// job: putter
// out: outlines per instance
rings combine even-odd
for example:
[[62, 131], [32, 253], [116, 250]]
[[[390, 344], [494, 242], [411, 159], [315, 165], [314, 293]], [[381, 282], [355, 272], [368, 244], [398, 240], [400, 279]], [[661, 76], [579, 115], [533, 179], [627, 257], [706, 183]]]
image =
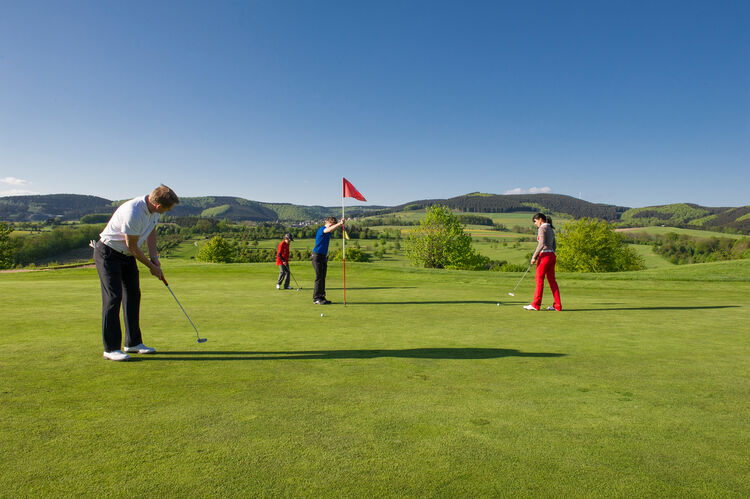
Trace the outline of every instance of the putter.
[[182, 310], [193, 327], [196, 333], [197, 337], [197, 343], [203, 343], [207, 341], [207, 338], [200, 338], [197, 328], [179, 301], [174, 293], [171, 289], [166, 280], [166, 279], [162, 278], [162, 280]]
[[511, 296], [515, 296], [514, 292], [520, 284], [530, 269], [531, 265], [531, 263], [525, 272], [522, 277], [513, 289], [513, 291], [508, 293]]
[[298, 292], [302, 289], [299, 285], [296, 279], [291, 272], [291, 270], [288, 266], [290, 275], [291, 276], [297, 286], [297, 290]]

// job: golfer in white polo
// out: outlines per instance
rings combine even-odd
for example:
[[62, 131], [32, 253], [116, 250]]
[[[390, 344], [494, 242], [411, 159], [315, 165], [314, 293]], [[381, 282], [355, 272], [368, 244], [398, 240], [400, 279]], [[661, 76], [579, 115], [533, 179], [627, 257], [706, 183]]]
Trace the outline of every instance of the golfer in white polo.
[[[157, 252], [157, 238], [155, 229], [161, 214], [171, 210], [180, 200], [168, 186], [161, 185], [150, 194], [127, 201], [116, 210], [94, 246], [94, 258], [101, 283], [102, 297], [102, 329], [104, 348], [103, 358], [115, 361], [127, 360], [130, 353], [154, 353], [155, 349], [143, 344], [139, 325], [140, 291], [137, 261], [148, 267], [152, 275], [163, 280], [164, 278]], [[125, 327], [125, 346], [121, 351], [122, 335], [120, 320], [120, 307], [122, 303]], [[150, 258], [139, 247], [146, 241]]]

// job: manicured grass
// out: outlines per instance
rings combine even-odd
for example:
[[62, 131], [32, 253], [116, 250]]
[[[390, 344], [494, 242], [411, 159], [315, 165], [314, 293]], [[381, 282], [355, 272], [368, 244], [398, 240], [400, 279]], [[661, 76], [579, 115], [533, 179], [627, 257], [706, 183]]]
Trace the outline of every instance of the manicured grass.
[[293, 262], [292, 271], [304, 289], [300, 292], [275, 290], [276, 267], [272, 264], [214, 265], [166, 259], [163, 266], [171, 286], [208, 342], [198, 346], [192, 329], [166, 288], [143, 272], [142, 328], [145, 342], [159, 351], [125, 364], [101, 359], [99, 283], [94, 269], [0, 274], [2, 332], [0, 407], [3, 496], [240, 496], [440, 496], [745, 497], [750, 495], [750, 344], [747, 325], [750, 320], [750, 261], [737, 261], [598, 276], [559, 275], [565, 313], [527, 312], [520, 307], [529, 301], [533, 280], [526, 276], [514, 298], [507, 295], [521, 274], [434, 271], [382, 264], [347, 264], [348, 307], [342, 306], [341, 269], [330, 264], [328, 297], [338, 303], [324, 308], [311, 303], [312, 270], [309, 262]]
[[676, 265], [660, 255], [654, 252], [654, 246], [650, 245], [630, 244], [628, 246], [638, 253], [643, 258], [646, 269], [671, 267]]

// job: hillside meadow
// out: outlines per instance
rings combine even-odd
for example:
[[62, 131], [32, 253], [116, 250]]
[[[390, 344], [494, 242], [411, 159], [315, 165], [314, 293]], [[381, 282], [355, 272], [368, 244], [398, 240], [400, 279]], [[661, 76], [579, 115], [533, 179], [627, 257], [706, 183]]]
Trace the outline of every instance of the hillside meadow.
[[303, 291], [276, 291], [274, 264], [199, 264], [186, 259], [164, 259], [165, 273], [174, 291], [208, 342], [202, 345], [172, 297], [160, 282], [142, 272], [142, 327], [145, 341], [158, 351], [121, 364], [102, 360], [99, 283], [94, 268], [0, 274], [0, 315], [3, 324], [0, 396], [3, 497], [75, 496], [313, 496], [336, 497], [387, 496], [452, 497], [487, 496], [560, 497], [700, 496], [743, 497], [750, 495], [750, 420], [749, 261], [736, 261], [600, 275], [559, 274], [564, 313], [524, 311], [534, 284], [527, 277], [513, 298], [507, 294], [522, 276], [518, 273], [438, 271], [387, 263], [347, 264], [347, 307], [343, 306], [341, 265], [330, 264], [327, 296], [337, 304], [324, 307], [311, 304], [312, 269], [309, 262], [292, 262], [292, 270]]
[[[504, 225], [506, 230], [494, 230], [488, 226], [467, 224], [463, 228], [472, 236], [473, 246], [479, 253], [493, 260], [503, 261], [526, 266], [536, 246], [535, 235], [530, 222], [534, 213], [530, 212], [516, 212], [514, 213], [480, 213], [472, 214], [492, 219], [494, 223]], [[398, 245], [391, 239], [384, 242], [373, 239], [352, 239], [346, 242], [347, 247], [357, 246], [371, 255], [374, 262], [394, 264], [401, 266], [411, 266], [404, 253], [404, 240], [399, 241]], [[650, 245], [629, 244], [644, 258], [646, 268], [661, 268], [675, 265], [665, 258], [655, 253]], [[199, 248], [208, 241], [211, 236], [192, 239], [181, 244], [175, 249], [169, 252], [170, 256], [182, 258], [196, 258]], [[410, 223], [417, 223], [424, 215], [424, 210], [396, 212], [387, 216]], [[415, 229], [415, 225], [377, 225], [370, 228], [378, 232], [399, 230], [402, 238], [408, 237], [409, 231]], [[314, 239], [298, 238], [291, 244], [292, 249], [313, 250]], [[256, 249], [276, 249], [280, 240], [257, 240]], [[386, 251], [384, 257], [375, 257], [374, 252], [385, 244]], [[559, 217], [554, 222], [558, 228], [571, 219]], [[341, 233], [337, 232], [334, 238], [338, 240], [333, 247], [340, 248]], [[525, 228], [527, 232], [512, 232], [513, 227]], [[368, 217], [350, 222], [356, 225], [358, 221], [366, 222]], [[676, 232], [683, 233], [685, 229], [672, 229]], [[706, 233], [708, 238], [717, 233]], [[647, 231], [657, 228], [643, 228]], [[629, 231], [638, 229], [625, 229]]]
[[[535, 246], [535, 235], [531, 221], [533, 212], [515, 212], [511, 213], [472, 213], [467, 215], [490, 218], [495, 224], [505, 226], [502, 231], [490, 226], [467, 224], [464, 229], [472, 236], [474, 248], [481, 254], [495, 261], [506, 261], [515, 265], [526, 265]], [[371, 260], [376, 262], [409, 265], [404, 252], [404, 239], [423, 215], [425, 210], [409, 210], [386, 215], [384, 220], [399, 222], [406, 225], [370, 225], [373, 220], [383, 223], [381, 216], [360, 218], [350, 222], [353, 226], [365, 227], [373, 233], [383, 233], [386, 240], [352, 238], [347, 244], [351, 246], [359, 245], [362, 250], [370, 254]], [[213, 236], [219, 234], [228, 239], [244, 245], [253, 244], [252, 248], [271, 250], [276, 248], [281, 238], [251, 240], [235, 233], [210, 232], [190, 235], [176, 246], [164, 250], [163, 255], [180, 258], [195, 258], [200, 248]], [[662, 238], [671, 233], [689, 237], [697, 241], [713, 237], [737, 240], [744, 236], [735, 234], [668, 227], [644, 227], [617, 230], [626, 237], [639, 237]], [[89, 249], [85, 245], [80, 248], [74, 248], [58, 251], [53, 254], [33, 257], [35, 265], [41, 266], [91, 261]], [[58, 226], [38, 226], [34, 232], [15, 230], [14, 236], [29, 240], [49, 238], [53, 230], [66, 231], [80, 231], [104, 225], [66, 223]], [[630, 246], [643, 257], [647, 268], [659, 268], [674, 265], [667, 257], [655, 253], [652, 245], [639, 244]], [[313, 246], [313, 239], [297, 238], [291, 248], [310, 251]], [[569, 219], [561, 216], [554, 218], [558, 231]], [[179, 224], [165, 223], [160, 226], [169, 230], [180, 229]], [[394, 239], [396, 233], [400, 234], [400, 242]], [[227, 227], [245, 227], [241, 224], [231, 225]], [[86, 237], [84, 243], [91, 237]]]
[[641, 227], [618, 229], [615, 230], [623, 234], [636, 233], [657, 236], [663, 236], [671, 233], [679, 235], [683, 235], [698, 239], [715, 237], [720, 238], [739, 239], [747, 236], [741, 234], [737, 234], [725, 232], [719, 232], [707, 230], [689, 229], [666, 226], [651, 226], [649, 227]]

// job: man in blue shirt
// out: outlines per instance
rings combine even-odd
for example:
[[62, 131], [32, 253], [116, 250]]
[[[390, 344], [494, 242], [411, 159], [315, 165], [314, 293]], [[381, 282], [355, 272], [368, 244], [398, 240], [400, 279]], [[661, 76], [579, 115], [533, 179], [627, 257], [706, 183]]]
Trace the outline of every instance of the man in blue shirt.
[[332, 232], [336, 229], [344, 224], [344, 219], [338, 222], [335, 217], [328, 217], [325, 221], [325, 225], [319, 228], [316, 234], [315, 243], [311, 260], [316, 274], [314, 286], [313, 299], [314, 304], [321, 304], [319, 305], [331, 304], [332, 302], [326, 299], [325, 282], [327, 271], [328, 249]]

